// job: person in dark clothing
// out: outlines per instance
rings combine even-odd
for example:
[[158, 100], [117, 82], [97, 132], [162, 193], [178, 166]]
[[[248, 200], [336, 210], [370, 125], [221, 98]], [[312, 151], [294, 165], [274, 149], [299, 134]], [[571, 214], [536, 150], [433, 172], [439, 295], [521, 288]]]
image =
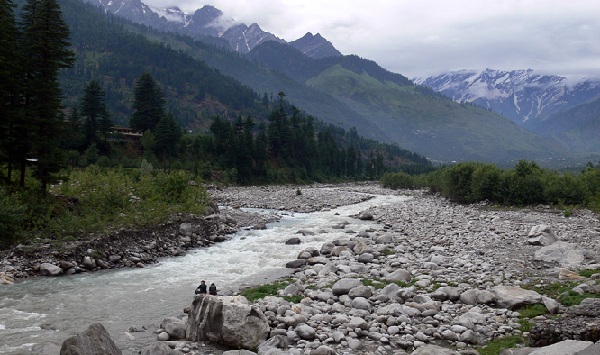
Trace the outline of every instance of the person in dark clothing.
[[202, 280], [200, 285], [199, 285], [195, 291], [195, 294], [206, 294], [207, 292], [207, 285], [206, 285], [204, 280]]
[[214, 283], [211, 283], [210, 287], [209, 288], [209, 294], [212, 295], [217, 295], [217, 289]]

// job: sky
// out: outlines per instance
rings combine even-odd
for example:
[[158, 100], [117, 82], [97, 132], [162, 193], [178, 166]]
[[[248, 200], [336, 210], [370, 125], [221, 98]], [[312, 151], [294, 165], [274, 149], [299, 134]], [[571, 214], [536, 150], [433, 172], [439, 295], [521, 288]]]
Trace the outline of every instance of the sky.
[[468, 69], [481, 70], [487, 68], [503, 70], [532, 69], [539, 73], [547, 73], [573, 77], [600, 77], [600, 1], [592, 0], [360, 0], [141, 0], [152, 6], [177, 6], [189, 14], [205, 5], [212, 5], [222, 11], [225, 17], [247, 24], [258, 23], [262, 29], [288, 41], [296, 40], [308, 32], [319, 33], [345, 55], [352, 54], [375, 61], [384, 68], [411, 78], [429, 76], [452, 70]]

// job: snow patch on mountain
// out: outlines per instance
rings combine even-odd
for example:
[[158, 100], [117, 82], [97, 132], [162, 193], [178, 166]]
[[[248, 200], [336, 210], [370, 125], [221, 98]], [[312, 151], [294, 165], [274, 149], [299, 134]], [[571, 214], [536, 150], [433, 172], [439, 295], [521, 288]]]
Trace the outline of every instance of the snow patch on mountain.
[[429, 87], [451, 98], [455, 101], [469, 103], [490, 109], [505, 116], [522, 125], [529, 120], [543, 120], [559, 110], [585, 103], [600, 97], [600, 80], [591, 78], [574, 79], [555, 75], [545, 75], [536, 73], [531, 69], [505, 71], [486, 69], [480, 72], [472, 70], [463, 70], [446, 73], [426, 78], [414, 78], [415, 83]]

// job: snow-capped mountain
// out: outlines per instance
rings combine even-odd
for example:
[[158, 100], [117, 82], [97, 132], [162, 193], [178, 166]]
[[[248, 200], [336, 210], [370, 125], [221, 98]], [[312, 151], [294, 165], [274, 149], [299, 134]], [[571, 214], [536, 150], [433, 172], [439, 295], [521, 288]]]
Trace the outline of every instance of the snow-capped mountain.
[[[125, 18], [133, 22], [142, 24], [163, 31], [180, 33], [197, 39], [228, 47], [242, 53], [247, 53], [255, 47], [266, 41], [276, 41], [282, 43], [288, 43], [273, 34], [262, 30], [258, 24], [254, 23], [249, 26], [225, 17], [222, 11], [210, 5], [206, 5], [191, 14], [186, 13], [177, 7], [160, 8], [146, 5], [139, 0], [82, 0], [86, 2], [100, 6], [106, 11]], [[314, 36], [307, 34], [302, 39], [289, 43], [310, 57], [321, 58], [327, 56], [338, 56], [342, 54], [333, 47], [333, 45], [318, 34]]]
[[469, 70], [456, 71], [431, 77], [413, 79], [417, 84], [424, 85], [442, 93], [457, 102], [471, 103], [494, 111], [501, 114], [517, 123], [530, 125], [534, 122], [542, 121], [556, 112], [589, 102], [600, 97], [600, 79], [583, 79], [575, 80], [560, 76], [535, 74], [532, 69], [507, 71], [486, 69], [481, 72]]

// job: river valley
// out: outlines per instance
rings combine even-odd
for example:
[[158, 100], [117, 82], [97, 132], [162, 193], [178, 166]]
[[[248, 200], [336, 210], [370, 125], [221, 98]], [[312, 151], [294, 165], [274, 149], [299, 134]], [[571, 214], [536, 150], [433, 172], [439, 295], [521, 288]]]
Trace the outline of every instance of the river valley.
[[[160, 323], [163, 318], [181, 314], [184, 307], [191, 305], [194, 289], [202, 279], [216, 284], [220, 291], [228, 290], [237, 291], [242, 285], [262, 283], [290, 273], [285, 268], [285, 263], [296, 258], [299, 252], [308, 247], [320, 248], [323, 243], [348, 236], [350, 231], [357, 233], [374, 227], [374, 222], [362, 221], [349, 217], [371, 207], [403, 202], [408, 197], [388, 195], [379, 195], [360, 203], [344, 206], [322, 212], [304, 213], [270, 210], [246, 209], [281, 215], [281, 219], [269, 225], [266, 230], [253, 230], [243, 229], [228, 240], [210, 247], [189, 252], [186, 256], [163, 259], [160, 264], [149, 267], [104, 271], [52, 278], [35, 277], [8, 287], [0, 287], [0, 354], [30, 353], [33, 345], [49, 341], [59, 344], [65, 339], [86, 329], [91, 323], [99, 322], [104, 325], [120, 347], [128, 353], [135, 353], [157, 336], [150, 331], [125, 334], [132, 327], [141, 327]], [[298, 230], [313, 231], [314, 235], [302, 236], [302, 245], [285, 245], [286, 240], [297, 235]], [[348, 223], [344, 229], [331, 229], [332, 225]], [[223, 213], [227, 213], [227, 208], [223, 208]]]

